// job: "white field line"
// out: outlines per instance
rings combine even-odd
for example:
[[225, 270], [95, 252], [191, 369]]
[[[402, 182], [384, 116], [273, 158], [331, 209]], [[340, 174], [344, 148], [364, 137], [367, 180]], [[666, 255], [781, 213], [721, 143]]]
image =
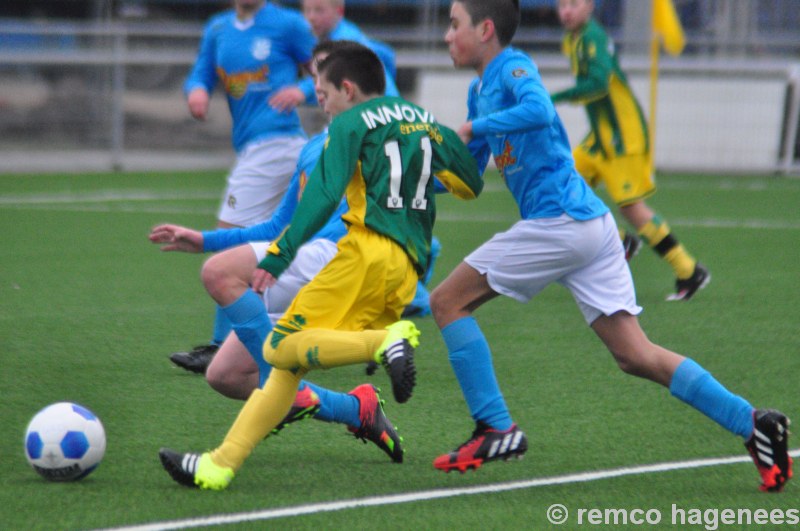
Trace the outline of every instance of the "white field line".
[[[150, 191], [135, 190], [124, 192], [110, 190], [87, 194], [65, 193], [26, 195], [0, 195], [0, 209], [65, 211], [82, 212], [118, 212], [168, 214], [214, 214], [215, 209], [180, 207], [170, 207], [155, 205], [142, 205], [141, 202], [153, 202], [182, 200], [203, 201], [220, 199], [220, 194], [207, 191], [186, 192], [178, 191], [157, 193]], [[685, 219], [671, 218], [670, 225], [677, 226], [734, 229], [743, 229], [800, 230], [800, 222], [775, 220], [749, 219], [690, 218]], [[512, 223], [518, 219], [514, 212], [510, 215], [474, 214], [467, 216], [442, 212], [437, 217], [437, 221], [446, 222]], [[496, 191], [505, 191], [501, 186], [495, 185]]]
[[[478, 494], [490, 494], [516, 490], [576, 483], [582, 483], [619, 477], [659, 473], [672, 471], [750, 462], [750, 456], [732, 456], [663, 463], [579, 473], [517, 481], [460, 488], [441, 489], [311, 504], [242, 513], [236, 513], [161, 522], [132, 526], [112, 528], [119, 531], [156, 531], [231, 524], [250, 522], [359, 508], [399, 504]], [[800, 456], [800, 448], [788, 452], [794, 457]]]
[[221, 190], [213, 193], [207, 190], [195, 191], [186, 191], [178, 190], [167, 192], [156, 192], [149, 190], [132, 190], [128, 191], [112, 190], [105, 190], [88, 193], [53, 193], [31, 194], [0, 195], [0, 206], [17, 205], [96, 203], [136, 201], [202, 200], [219, 199], [222, 194]]

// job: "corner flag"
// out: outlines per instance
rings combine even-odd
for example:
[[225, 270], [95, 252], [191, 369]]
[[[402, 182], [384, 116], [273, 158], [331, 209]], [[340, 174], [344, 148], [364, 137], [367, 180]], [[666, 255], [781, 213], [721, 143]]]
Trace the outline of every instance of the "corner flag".
[[654, 0], [652, 17], [654, 33], [660, 36], [663, 47], [667, 53], [674, 56], [679, 55], [685, 47], [685, 37], [682, 27], [672, 0]]

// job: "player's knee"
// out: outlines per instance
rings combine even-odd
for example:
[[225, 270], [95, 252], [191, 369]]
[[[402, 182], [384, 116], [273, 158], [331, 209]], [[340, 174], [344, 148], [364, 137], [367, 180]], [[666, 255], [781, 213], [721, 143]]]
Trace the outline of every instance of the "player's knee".
[[271, 365], [275, 367], [274, 362], [277, 355], [277, 349], [272, 345], [271, 340], [274, 334], [270, 333], [265, 342], [262, 350], [265, 361]]
[[224, 396], [230, 398], [243, 400], [247, 398], [252, 391], [257, 385], [257, 375], [247, 374], [235, 371], [217, 369], [211, 364], [206, 371], [205, 378], [210, 387]]
[[222, 371], [216, 370], [214, 367], [210, 366], [206, 369], [205, 378], [211, 388], [225, 396], [228, 396], [227, 375]]
[[620, 356], [614, 353], [614, 358], [618, 366], [624, 373], [636, 376], [638, 373], [638, 364], [632, 359], [628, 357]]
[[440, 326], [444, 323], [448, 323], [453, 320], [453, 315], [461, 310], [453, 294], [449, 292], [447, 288], [444, 288], [440, 285], [430, 293], [429, 301], [431, 312], [435, 320]]
[[442, 290], [438, 287], [429, 293], [429, 300], [431, 312], [434, 316], [443, 314], [442, 313], [446, 310], [445, 297], [442, 292]]
[[655, 368], [650, 358], [645, 354], [635, 351], [628, 352], [626, 351], [611, 351], [619, 368], [625, 373], [630, 375], [649, 379], [653, 379]]
[[287, 338], [281, 334], [276, 334], [272, 331], [266, 339], [262, 349], [264, 360], [270, 365], [279, 369], [290, 369], [296, 366], [294, 358], [289, 351], [291, 350], [284, 345]]
[[215, 298], [224, 291], [227, 284], [229, 275], [226, 269], [220, 261], [215, 256], [205, 262], [201, 270], [201, 279], [205, 288], [211, 296]]

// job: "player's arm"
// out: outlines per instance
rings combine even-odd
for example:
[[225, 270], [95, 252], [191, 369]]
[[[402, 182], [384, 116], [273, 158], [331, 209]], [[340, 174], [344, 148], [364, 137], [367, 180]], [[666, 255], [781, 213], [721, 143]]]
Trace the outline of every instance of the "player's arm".
[[461, 140], [456, 132], [440, 124], [439, 129], [442, 140], [434, 149], [433, 169], [435, 178], [435, 188], [437, 181], [451, 193], [461, 199], [474, 199], [481, 193], [484, 184], [476, 161], [468, 149]]
[[612, 56], [608, 51], [607, 38], [593, 38], [583, 35], [582, 56], [577, 58], [579, 65], [575, 86], [568, 89], [553, 93], [551, 97], [553, 103], [568, 102], [585, 104], [608, 95], [610, 79], [612, 72]]
[[550, 127], [557, 114], [548, 94], [538, 81], [538, 75], [531, 67], [530, 63], [511, 61], [505, 66], [501, 75], [504, 90], [513, 94], [516, 103], [506, 109], [492, 113], [472, 121], [472, 132], [474, 137], [486, 136], [493, 134], [507, 134]]
[[155, 244], [162, 244], [161, 251], [177, 251], [193, 253], [200, 253], [203, 249], [203, 237], [201, 232], [178, 225], [168, 224], [162, 224], [152, 228], [148, 239]]
[[184, 94], [188, 96], [191, 91], [198, 88], [203, 88], [209, 95], [213, 90], [218, 80], [215, 64], [215, 35], [218, 22], [212, 20], [206, 27], [202, 36], [197, 56], [194, 64], [184, 84]]
[[339, 205], [349, 182], [356, 170], [360, 145], [363, 133], [351, 129], [352, 122], [335, 119], [330, 125], [328, 138], [320, 160], [311, 175], [295, 212], [288, 227], [281, 237], [272, 243], [265, 258], [258, 265], [276, 278], [289, 266], [301, 245], [307, 241], [324, 226]]
[[[472, 131], [472, 123], [478, 114], [476, 98], [480, 81], [477, 77], [471, 84], [468, 91], [467, 104], [467, 122], [460, 127], [458, 134], [460, 138], [466, 145], [469, 152], [477, 164], [479, 172], [482, 175], [485, 170], [491, 155], [491, 149], [485, 137], [474, 137]], [[435, 191], [440, 192], [437, 188]]]
[[309, 77], [305, 77], [296, 85], [288, 86], [283, 88], [278, 91], [268, 100], [271, 107], [280, 112], [290, 112], [298, 106], [305, 103], [311, 105], [317, 105], [317, 100], [314, 91], [314, 84], [313, 79]]
[[202, 37], [197, 57], [192, 69], [185, 82], [183, 88], [190, 114], [197, 120], [206, 120], [211, 95], [218, 80], [215, 65], [215, 40], [214, 36], [218, 23], [212, 20], [206, 27]]
[[279, 112], [290, 112], [298, 106], [304, 103], [315, 105], [317, 104], [316, 96], [314, 90], [314, 83], [310, 76], [311, 70], [312, 50], [316, 44], [316, 40], [307, 21], [299, 14], [295, 18], [290, 30], [285, 37], [290, 46], [289, 52], [299, 67], [300, 71], [309, 74], [300, 79], [299, 83], [281, 88], [268, 100], [269, 105]]

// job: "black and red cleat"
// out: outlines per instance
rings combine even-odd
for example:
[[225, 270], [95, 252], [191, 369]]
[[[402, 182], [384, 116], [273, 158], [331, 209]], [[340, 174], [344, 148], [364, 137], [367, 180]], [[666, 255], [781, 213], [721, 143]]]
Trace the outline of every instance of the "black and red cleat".
[[276, 435], [289, 424], [308, 418], [313, 417], [319, 410], [321, 406], [320, 400], [317, 394], [312, 390], [310, 386], [306, 385], [304, 389], [298, 391], [294, 401], [289, 411], [282, 421], [271, 431], [272, 435]]
[[788, 480], [792, 478], [792, 459], [788, 453], [789, 419], [781, 412], [774, 410], [757, 410], [753, 412], [754, 422], [754, 432], [745, 444], [755, 464], [761, 477], [762, 483], [759, 488], [765, 492], [780, 492]]
[[440, 456], [435, 459], [433, 464], [435, 468], [448, 472], [451, 470], [456, 469], [463, 473], [468, 469], [478, 469], [483, 463], [500, 459], [507, 460], [512, 457], [521, 458], [527, 450], [527, 437], [515, 424], [506, 431], [499, 431], [479, 421], [470, 439], [461, 445], [454, 451]]
[[396, 463], [402, 463], [404, 451], [402, 445], [402, 438], [398, 434], [395, 428], [386, 416], [382, 407], [385, 402], [379, 395], [379, 390], [370, 384], [363, 384], [353, 389], [348, 394], [356, 397], [359, 402], [359, 415], [361, 424], [359, 428], [348, 427], [349, 431], [364, 442], [371, 441], [382, 450]]

